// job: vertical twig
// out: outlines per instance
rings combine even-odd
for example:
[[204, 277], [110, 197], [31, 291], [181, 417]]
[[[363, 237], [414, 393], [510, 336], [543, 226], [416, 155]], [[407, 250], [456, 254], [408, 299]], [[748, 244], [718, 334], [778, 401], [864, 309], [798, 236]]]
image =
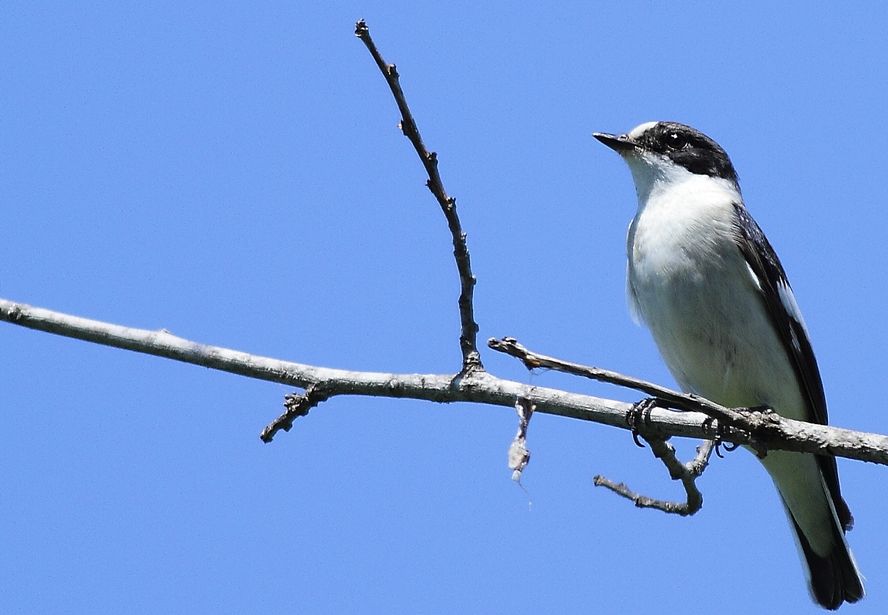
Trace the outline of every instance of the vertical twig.
[[426, 149], [399, 82], [399, 75], [395, 65], [386, 63], [371, 38], [368, 26], [363, 19], [356, 23], [355, 34], [365, 45], [388, 83], [401, 114], [400, 129], [413, 145], [424, 166], [428, 176], [426, 184], [440, 205], [447, 221], [454, 247], [454, 255], [459, 275], [461, 290], [458, 302], [461, 324], [460, 345], [463, 359], [462, 374], [483, 369], [477, 346], [477, 338], [478, 326], [474, 318], [473, 293], [476, 280], [472, 272], [466, 237], [456, 211], [456, 199], [447, 194], [439, 173], [437, 154]]

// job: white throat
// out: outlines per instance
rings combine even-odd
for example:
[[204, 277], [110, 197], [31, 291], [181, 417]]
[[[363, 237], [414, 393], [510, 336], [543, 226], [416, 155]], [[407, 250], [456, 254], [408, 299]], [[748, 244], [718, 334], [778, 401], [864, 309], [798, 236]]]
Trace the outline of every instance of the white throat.
[[637, 151], [624, 156], [632, 174], [638, 199], [639, 213], [652, 201], [667, 200], [688, 200], [693, 201], [704, 200], [716, 202], [742, 202], [742, 198], [735, 183], [725, 179], [692, 173], [683, 167], [654, 153]]

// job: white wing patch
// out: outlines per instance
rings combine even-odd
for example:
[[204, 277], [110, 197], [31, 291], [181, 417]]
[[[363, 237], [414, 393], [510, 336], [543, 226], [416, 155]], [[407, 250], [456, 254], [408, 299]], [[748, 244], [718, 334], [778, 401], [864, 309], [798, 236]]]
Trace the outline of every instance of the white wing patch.
[[762, 288], [761, 283], [758, 277], [755, 272], [752, 268], [748, 261], [746, 261], [746, 267], [749, 274], [754, 285], [758, 291], [762, 292]]
[[[792, 320], [798, 323], [805, 336], [810, 337], [799, 307], [790, 286], [782, 280], [777, 282], [776, 287], [780, 302], [787, 316]], [[749, 263], [750, 262], [746, 262], [747, 271], [754, 285], [759, 292], [768, 292], [763, 289], [761, 281]], [[801, 352], [801, 345], [794, 327], [789, 327], [792, 344], [796, 352]]]
[[[795, 320], [800, 326], [806, 337], [810, 337], [805, 323], [793, 293], [789, 285], [784, 282], [778, 282], [777, 287], [778, 295], [782, 305], [791, 319]], [[791, 332], [792, 342], [796, 350], [800, 350], [800, 344], [796, 334], [795, 330], [791, 328]]]

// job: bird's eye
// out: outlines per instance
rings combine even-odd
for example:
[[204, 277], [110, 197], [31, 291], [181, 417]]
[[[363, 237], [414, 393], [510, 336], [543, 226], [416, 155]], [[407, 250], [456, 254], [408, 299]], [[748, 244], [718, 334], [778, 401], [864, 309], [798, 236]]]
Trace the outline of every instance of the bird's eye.
[[672, 132], [666, 133], [665, 142], [668, 148], [674, 150], [679, 150], [685, 147], [688, 141], [686, 136], [678, 132]]

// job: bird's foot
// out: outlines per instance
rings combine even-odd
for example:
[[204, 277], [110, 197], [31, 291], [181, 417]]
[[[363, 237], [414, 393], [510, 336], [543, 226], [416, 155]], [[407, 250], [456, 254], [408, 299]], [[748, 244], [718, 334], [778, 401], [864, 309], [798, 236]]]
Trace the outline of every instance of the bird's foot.
[[[738, 448], [741, 444], [725, 442], [722, 437], [727, 433], [728, 427], [718, 422], [715, 429], [715, 435], [713, 439], [715, 446], [715, 453], [719, 458], [723, 458], [722, 449], [726, 452], [732, 452]], [[763, 405], [758, 406], [744, 407], [733, 408], [738, 412], [747, 413], [757, 412], [765, 414], [774, 412], [770, 407]], [[710, 418], [707, 428], [711, 427], [711, 422], [715, 420]]]
[[734, 443], [728, 442], [724, 442], [721, 433], [717, 433], [714, 438], [715, 448], [715, 452], [718, 458], [725, 458], [721, 451], [723, 448], [725, 452], [732, 452], [737, 449], [741, 445]]
[[650, 397], [635, 403], [632, 407], [626, 414], [626, 423], [630, 428], [633, 440], [637, 446], [644, 448], [644, 446], [639, 439], [639, 425], [643, 424], [646, 426], [650, 424], [650, 416], [652, 409], [658, 405], [658, 398]]
[[[728, 452], [734, 451], [740, 445], [729, 442], [724, 442], [723, 437], [729, 428], [721, 423], [716, 422], [716, 418], [710, 417], [704, 421], [704, 430], [708, 432], [715, 431], [711, 441], [714, 443], [714, 451], [717, 457], [723, 458], [722, 449]], [[713, 429], [713, 423], [715, 423], [715, 427]]]

